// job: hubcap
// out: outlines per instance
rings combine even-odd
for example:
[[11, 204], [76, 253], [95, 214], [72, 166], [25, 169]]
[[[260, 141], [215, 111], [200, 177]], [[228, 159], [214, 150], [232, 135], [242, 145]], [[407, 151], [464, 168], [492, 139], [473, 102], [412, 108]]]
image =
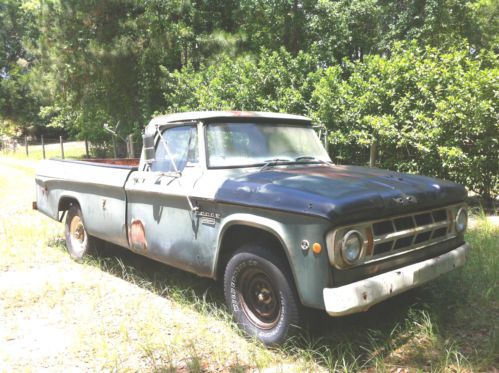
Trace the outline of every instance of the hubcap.
[[79, 216], [74, 216], [71, 221], [70, 226], [70, 237], [73, 250], [78, 254], [80, 254], [85, 250], [86, 234], [85, 229], [82, 221]]
[[254, 268], [245, 271], [240, 279], [239, 286], [242, 308], [249, 320], [255, 325], [260, 328], [266, 329], [270, 329], [276, 325], [279, 319], [281, 312], [281, 303], [270, 278], [266, 273], [258, 269]]

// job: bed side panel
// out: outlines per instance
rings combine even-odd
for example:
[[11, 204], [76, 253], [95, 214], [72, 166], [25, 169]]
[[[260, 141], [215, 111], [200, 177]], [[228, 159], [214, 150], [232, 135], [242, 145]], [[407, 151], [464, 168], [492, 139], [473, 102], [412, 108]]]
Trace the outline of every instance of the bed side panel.
[[128, 247], [125, 225], [126, 207], [126, 197], [124, 189], [124, 185], [132, 169], [122, 167], [118, 168], [95, 164], [55, 160], [41, 161], [36, 174], [36, 186], [37, 204], [39, 211], [55, 219], [59, 216], [59, 203], [62, 198], [71, 198], [77, 200], [81, 208], [85, 224], [89, 234], [107, 241], [123, 246]]

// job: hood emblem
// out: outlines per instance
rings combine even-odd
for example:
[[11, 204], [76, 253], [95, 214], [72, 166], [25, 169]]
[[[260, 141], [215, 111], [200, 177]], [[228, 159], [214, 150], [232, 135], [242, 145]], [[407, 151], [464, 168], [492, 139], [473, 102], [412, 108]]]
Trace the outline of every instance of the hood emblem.
[[397, 198], [393, 198], [393, 199], [397, 204], [402, 206], [406, 206], [410, 204], [414, 204], [418, 202], [417, 201], [416, 197], [407, 195], [402, 197]]

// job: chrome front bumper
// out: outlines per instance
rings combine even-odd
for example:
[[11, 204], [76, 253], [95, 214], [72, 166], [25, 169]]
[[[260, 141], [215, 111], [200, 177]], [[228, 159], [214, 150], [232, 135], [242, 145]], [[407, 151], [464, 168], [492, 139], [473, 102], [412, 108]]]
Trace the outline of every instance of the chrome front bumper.
[[341, 316], [367, 310], [372, 306], [395, 295], [425, 283], [443, 274], [463, 265], [466, 261], [470, 246], [465, 242], [464, 244], [451, 251], [433, 258], [375, 276], [353, 283], [336, 288], [327, 288], [323, 289], [323, 294], [326, 312], [332, 316]]

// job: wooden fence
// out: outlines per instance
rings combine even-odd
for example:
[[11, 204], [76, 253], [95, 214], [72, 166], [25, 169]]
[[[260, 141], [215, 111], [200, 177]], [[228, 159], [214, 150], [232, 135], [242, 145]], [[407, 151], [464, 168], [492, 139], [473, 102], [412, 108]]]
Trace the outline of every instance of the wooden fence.
[[[41, 149], [41, 158], [46, 160], [48, 152], [46, 148], [50, 148], [52, 157], [54, 154], [54, 146], [58, 145], [56, 155], [63, 159], [65, 158], [65, 145], [71, 142], [61, 136], [57, 138], [46, 138], [42, 135], [38, 140], [34, 140], [27, 137], [27, 136], [19, 138], [0, 138], [0, 151], [7, 153], [17, 153], [22, 152], [29, 158], [35, 147], [38, 156]], [[134, 158], [136, 154], [135, 152], [136, 148], [134, 141], [133, 134], [126, 137], [126, 157], [130, 158]], [[112, 150], [114, 158], [118, 158], [118, 154], [124, 155], [125, 150], [123, 147], [121, 152], [119, 151], [119, 147], [116, 141], [114, 141]], [[84, 155], [86, 158], [90, 158], [90, 144], [88, 140], [84, 140]]]

